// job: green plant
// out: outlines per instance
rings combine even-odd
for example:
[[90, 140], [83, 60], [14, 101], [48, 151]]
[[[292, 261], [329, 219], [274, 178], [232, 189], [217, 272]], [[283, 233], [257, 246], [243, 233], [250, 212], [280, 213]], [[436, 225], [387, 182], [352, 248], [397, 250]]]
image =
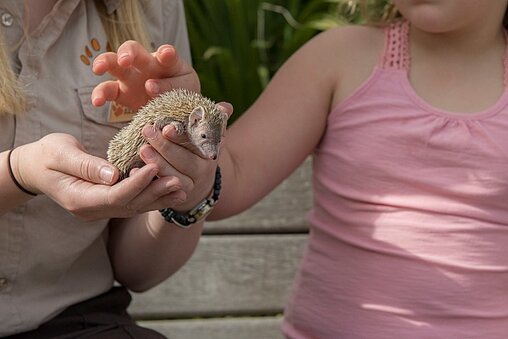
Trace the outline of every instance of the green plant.
[[[203, 94], [216, 101], [230, 101], [236, 110], [229, 122], [233, 121], [251, 105], [283, 62], [302, 45], [319, 32], [346, 23], [357, 23], [363, 20], [355, 1], [349, 0], [224, 0], [185, 0], [186, 12], [194, 66], [201, 80]], [[386, 1], [376, 4], [383, 5]]]

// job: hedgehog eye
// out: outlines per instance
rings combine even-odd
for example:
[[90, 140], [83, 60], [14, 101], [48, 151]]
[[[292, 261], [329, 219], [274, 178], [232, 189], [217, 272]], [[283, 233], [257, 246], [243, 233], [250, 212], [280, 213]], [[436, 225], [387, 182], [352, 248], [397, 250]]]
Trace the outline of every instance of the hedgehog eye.
[[207, 135], [203, 133], [202, 132], [201, 137], [204, 139], [208, 138], [207, 137]]

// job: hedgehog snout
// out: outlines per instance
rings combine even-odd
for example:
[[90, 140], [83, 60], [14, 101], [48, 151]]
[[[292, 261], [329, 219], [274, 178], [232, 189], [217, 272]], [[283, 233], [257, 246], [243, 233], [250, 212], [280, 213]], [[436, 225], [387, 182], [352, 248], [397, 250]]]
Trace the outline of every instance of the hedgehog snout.
[[210, 160], [216, 160], [218, 157], [218, 152], [216, 151], [212, 151], [214, 152], [209, 152], [211, 153], [207, 154], [207, 158]]

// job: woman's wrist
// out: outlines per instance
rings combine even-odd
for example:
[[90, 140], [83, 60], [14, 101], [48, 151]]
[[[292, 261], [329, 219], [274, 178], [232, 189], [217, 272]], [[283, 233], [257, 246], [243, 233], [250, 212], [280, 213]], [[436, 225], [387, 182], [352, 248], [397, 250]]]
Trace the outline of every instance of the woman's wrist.
[[25, 183], [24, 178], [20, 170], [20, 159], [19, 154], [20, 148], [14, 148], [8, 151], [7, 160], [7, 164], [9, 175], [12, 181], [17, 187], [20, 191], [27, 195], [34, 197], [39, 194]]

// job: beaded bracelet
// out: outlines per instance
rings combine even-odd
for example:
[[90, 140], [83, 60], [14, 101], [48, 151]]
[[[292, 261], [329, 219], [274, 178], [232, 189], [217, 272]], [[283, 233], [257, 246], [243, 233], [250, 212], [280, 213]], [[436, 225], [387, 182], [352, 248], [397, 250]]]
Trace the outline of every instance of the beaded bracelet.
[[169, 208], [164, 208], [159, 210], [166, 222], [173, 223], [182, 228], [189, 228], [193, 224], [201, 220], [207, 216], [212, 210], [217, 201], [218, 201], [221, 189], [221, 173], [220, 168], [221, 167], [217, 166], [215, 177], [214, 185], [210, 196], [201, 202], [195, 207], [187, 213], [178, 213], [173, 210]]

